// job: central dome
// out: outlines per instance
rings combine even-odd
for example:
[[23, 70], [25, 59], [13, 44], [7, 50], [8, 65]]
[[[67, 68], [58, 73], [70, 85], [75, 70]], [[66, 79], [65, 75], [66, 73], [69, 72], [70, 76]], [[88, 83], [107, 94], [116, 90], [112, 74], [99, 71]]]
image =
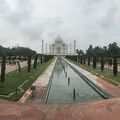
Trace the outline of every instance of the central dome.
[[59, 35], [58, 35], [55, 40], [55, 43], [63, 43], [63, 40], [61, 36]]

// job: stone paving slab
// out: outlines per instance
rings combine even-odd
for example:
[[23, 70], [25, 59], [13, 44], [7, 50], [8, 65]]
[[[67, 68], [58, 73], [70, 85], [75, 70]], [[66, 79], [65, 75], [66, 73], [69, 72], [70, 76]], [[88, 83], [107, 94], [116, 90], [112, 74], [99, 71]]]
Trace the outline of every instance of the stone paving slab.
[[5, 101], [1, 101], [0, 99], [0, 120], [120, 120], [120, 98], [113, 98], [111, 99], [103, 100], [95, 102], [86, 103], [80, 104], [81, 103], [77, 104], [61, 105], [52, 105], [30, 104], [26, 104], [16, 103]]
[[85, 103], [79, 104], [81, 103], [76, 104], [62, 105], [41, 105], [39, 106], [34, 104], [36, 107], [38, 109], [44, 113], [46, 117], [46, 119], [44, 120], [120, 120], [120, 113], [119, 115], [120, 107], [120, 98], [113, 98], [111, 99], [103, 100], [95, 102]]
[[[17, 64], [15, 65], [6, 65], [6, 71], [5, 72], [7, 73], [17, 70], [18, 68]], [[25, 62], [20, 62], [21, 69], [22, 68], [24, 67], [27, 66], [27, 61], [23, 61]], [[34, 62], [33, 59], [31, 64], [35, 63]], [[1, 65], [0, 67], [0, 75], [1, 73]]]
[[13, 102], [0, 100], [0, 120], [44, 120], [45, 118], [45, 114], [39, 110], [38, 110], [32, 106], [28, 105], [25, 105], [24, 103], [24, 105]]

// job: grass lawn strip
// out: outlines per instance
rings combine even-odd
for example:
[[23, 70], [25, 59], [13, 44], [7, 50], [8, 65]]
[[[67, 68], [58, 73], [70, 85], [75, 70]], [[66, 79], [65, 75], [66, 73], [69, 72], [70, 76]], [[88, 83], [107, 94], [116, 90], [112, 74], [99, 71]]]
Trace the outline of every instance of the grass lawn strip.
[[93, 69], [92, 64], [91, 64], [90, 68], [87, 64], [83, 65], [85, 64], [81, 64], [71, 60], [68, 60], [71, 62], [75, 64], [81, 68], [99, 77], [109, 82], [114, 85], [119, 86], [120, 86], [120, 73], [119, 71], [116, 77], [112, 75], [114, 74], [113, 73], [112, 70], [107, 69], [105, 68], [103, 72], [101, 71], [100, 67], [96, 67], [96, 69]]
[[15, 94], [16, 96], [15, 92], [16, 94], [16, 88], [18, 88], [18, 101], [20, 98], [24, 93], [32, 84], [41, 74], [53, 60], [54, 59], [50, 60], [46, 63], [44, 63], [40, 65], [35, 69], [33, 69], [33, 65], [30, 73], [28, 72], [27, 71], [27, 67], [22, 68], [21, 71], [21, 76], [19, 80], [19, 77], [18, 70], [11, 72], [7, 74], [6, 75], [6, 79], [4, 85], [4, 87], [0, 87], [0, 98], [3, 99], [11, 100], [15, 101], [16, 99]]
[[[18, 92], [23, 92], [25, 90], [21, 87], [29, 81], [27, 79], [25, 82], [18, 87]], [[0, 97], [10, 97], [17, 92], [12, 92], [7, 95], [0, 95]]]

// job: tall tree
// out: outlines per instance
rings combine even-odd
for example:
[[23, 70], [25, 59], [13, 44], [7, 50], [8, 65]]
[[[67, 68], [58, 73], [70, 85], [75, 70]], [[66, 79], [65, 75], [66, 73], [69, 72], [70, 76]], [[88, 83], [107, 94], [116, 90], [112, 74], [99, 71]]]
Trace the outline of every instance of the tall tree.
[[116, 57], [114, 56], [119, 56], [120, 52], [120, 48], [118, 47], [116, 42], [113, 43], [108, 45], [108, 51], [109, 57], [114, 57], [112, 56]]
[[85, 66], [86, 59], [84, 56], [84, 64]]
[[104, 46], [102, 49], [102, 56], [104, 57], [108, 57], [108, 51], [107, 46]]
[[110, 59], [112, 58], [108, 59], [108, 62], [110, 69], [113, 63], [112, 59]]
[[17, 61], [18, 69], [19, 75], [19, 79], [20, 81], [20, 76], [21, 70], [20, 61]]
[[32, 71], [31, 70], [31, 56], [29, 54], [28, 59], [28, 72]]
[[101, 47], [97, 46], [94, 48], [94, 55], [99, 58], [100, 57], [104, 56], [103, 55], [103, 51]]
[[4, 55], [2, 59], [1, 72], [1, 83], [4, 83], [5, 79], [5, 75], [6, 63], [6, 57]]
[[93, 59], [93, 68], [96, 69], [96, 56], [94, 56]]
[[43, 62], [43, 57], [41, 55], [40, 59], [42, 65]]
[[78, 50], [77, 48], [76, 52], [79, 56], [84, 55], [84, 54], [83, 50]]
[[88, 49], [86, 51], [87, 56], [91, 56], [92, 58], [93, 54], [93, 48], [91, 44]]
[[83, 61], [83, 56], [80, 56], [80, 62], [82, 65]]
[[104, 69], [104, 60], [102, 56], [101, 58], [101, 71], [105, 70]]
[[90, 56], [88, 56], [88, 66], [90, 66]]
[[36, 54], [34, 59], [34, 63], [33, 68], [36, 69], [37, 65], [38, 55]]
[[113, 72], [114, 76], [117, 76], [117, 59], [118, 58], [114, 57], [113, 62]]

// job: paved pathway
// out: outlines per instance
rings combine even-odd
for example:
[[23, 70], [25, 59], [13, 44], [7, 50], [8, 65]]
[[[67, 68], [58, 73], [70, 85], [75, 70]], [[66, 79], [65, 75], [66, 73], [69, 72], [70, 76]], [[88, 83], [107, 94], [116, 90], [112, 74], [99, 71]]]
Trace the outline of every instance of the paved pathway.
[[[6, 73], [12, 72], [13, 71], [17, 69], [18, 69], [17, 63], [16, 65], [6, 65]], [[20, 62], [21, 68], [25, 67], [26, 65], [27, 67], [27, 61], [23, 61], [25, 62]], [[0, 75], [1, 73], [1, 65], [0, 67]], [[32, 63], [33, 65], [33, 60]]]
[[[107, 63], [106, 65], [105, 63], [104, 68], [108, 69], [113, 70], [113, 64], [110, 68], [110, 65], [109, 67]], [[100, 63], [98, 63], [97, 66], [100, 67], [101, 67]], [[120, 73], [120, 66], [118, 66], [118, 70]]]
[[45, 116], [44, 113], [39, 110], [38, 111], [35, 107], [28, 105], [12, 102], [3, 100], [0, 100], [0, 120], [45, 120]]
[[41, 74], [33, 84], [33, 86], [36, 86], [36, 97], [32, 99], [31, 96], [31, 91], [32, 90], [28, 89], [20, 100], [21, 103], [27, 102], [28, 103], [32, 103], [33, 102], [39, 104], [43, 103], [42, 102], [43, 97], [47, 88], [48, 83], [50, 78], [52, 74], [53, 69], [56, 62], [56, 58], [48, 67], [42, 74], [42, 76]]
[[[112, 85], [105, 81], [97, 77], [86, 71], [79, 68], [85, 74], [89, 75], [90, 79], [91, 77], [95, 83], [99, 85], [103, 88], [107, 90], [108, 89], [116, 98], [101, 100], [94, 102], [79, 104], [81, 103], [76, 104], [60, 105], [46, 105], [40, 104], [39, 100], [43, 94], [41, 94], [43, 90], [44, 93], [44, 88], [48, 82], [47, 79], [46, 79], [44, 83], [44, 79], [41, 77], [35, 82], [38, 87], [38, 93], [37, 99], [35, 98], [36, 99], [27, 100], [26, 103], [17, 103], [1, 100], [0, 101], [0, 120], [120, 120], [120, 97], [116, 97], [119, 96], [120, 96], [119, 92], [117, 92], [117, 88], [119, 87], [115, 87], [114, 89], [113, 85]], [[48, 78], [46, 77], [50, 75], [50, 73], [48, 73], [52, 68], [54, 63], [53, 63], [45, 70], [47, 71], [42, 74], [43, 77]], [[116, 93], [115, 93], [115, 88], [116, 88], [117, 95]], [[74, 66], [77, 67], [79, 66]], [[112, 92], [113, 90], [113, 94]]]
[[61, 105], [52, 105], [30, 104], [26, 104], [16, 103], [4, 101], [0, 101], [0, 120], [120, 120], [120, 98], [112, 98], [114, 99], [105, 100], [89, 103], [79, 104]]
[[104, 100], [91, 103], [78, 104], [66, 105], [58, 105], [54, 106], [56, 105], [42, 106], [36, 106], [37, 108], [43, 112], [44, 112], [46, 119], [44, 120], [120, 120], [120, 98], [113, 98], [115, 99]]

